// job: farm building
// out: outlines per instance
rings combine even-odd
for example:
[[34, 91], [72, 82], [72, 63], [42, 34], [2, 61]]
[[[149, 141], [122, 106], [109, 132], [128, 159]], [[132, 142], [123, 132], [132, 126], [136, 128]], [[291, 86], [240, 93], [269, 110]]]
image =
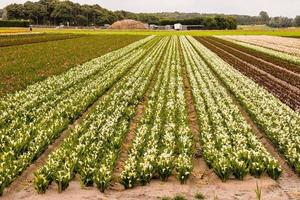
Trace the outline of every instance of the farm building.
[[139, 21], [128, 19], [124, 19], [126, 20], [121, 20], [116, 22], [112, 24], [110, 28], [113, 29], [148, 29], [148, 24], [145, 24]]
[[179, 23], [178, 24], [174, 24], [174, 29], [177, 30], [200, 30], [205, 28], [205, 26], [203, 25], [183, 25]]
[[156, 30], [169, 30], [174, 29], [174, 26], [172, 25], [166, 25], [164, 26], [151, 24], [150, 26], [149, 24], [149, 29]]

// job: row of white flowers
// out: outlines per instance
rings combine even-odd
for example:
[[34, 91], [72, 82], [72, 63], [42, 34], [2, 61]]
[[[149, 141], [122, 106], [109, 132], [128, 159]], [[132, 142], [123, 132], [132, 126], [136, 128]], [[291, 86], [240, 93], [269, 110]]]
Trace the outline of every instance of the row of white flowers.
[[[193, 45], [200, 49], [198, 42], [191, 38], [181, 37], [181, 39], [188, 75], [189, 75], [200, 127], [200, 134], [203, 150], [203, 156], [207, 163], [224, 182], [232, 175], [239, 179], [243, 179], [247, 173], [259, 177], [263, 172], [267, 172], [271, 178], [277, 179], [281, 173], [281, 169], [277, 160], [272, 157], [258, 140], [255, 136], [250, 127], [233, 101], [226, 90], [212, 72], [208, 66], [194, 48]], [[208, 53], [202, 54], [204, 52], [209, 50], [201, 48], [201, 54], [206, 58]], [[223, 68], [222, 73], [227, 70]]]
[[285, 157], [290, 165], [295, 169], [297, 173], [300, 173], [300, 125], [300, 116], [298, 112], [294, 111], [264, 89], [245, 76], [240, 73], [217, 56], [217, 55], [210, 51], [201, 44], [197, 42], [192, 38], [189, 38], [196, 47], [199, 52], [210, 64], [212, 68], [220, 77], [224, 82], [227, 87], [243, 105], [259, 127], [261, 128], [266, 135], [279, 149]]
[[48, 78], [44, 81], [28, 86], [26, 90], [19, 91], [13, 94], [9, 94], [5, 97], [0, 100], [0, 108], [3, 112], [0, 113], [0, 127], [6, 126], [12, 123], [15, 123], [16, 120], [22, 120], [26, 122], [31, 119], [26, 119], [28, 118], [35, 117], [35, 112], [41, 109], [39, 105], [48, 103], [49, 101], [52, 102], [57, 96], [59, 94], [70, 87], [84, 80], [97, 73], [104, 73], [117, 63], [127, 58], [126, 56], [132, 55], [136, 49], [140, 47], [154, 38], [151, 36], [120, 49], [107, 54], [98, 58], [96, 58], [80, 66], [71, 69], [64, 73], [60, 75], [54, 76]]
[[143, 96], [155, 71], [155, 67], [158, 63], [168, 42], [168, 38], [164, 38], [157, 43], [154, 48], [148, 50], [147, 58], [141, 60], [138, 64], [132, 65], [130, 73], [120, 80], [98, 103], [95, 109], [88, 115], [84, 121], [73, 130], [68, 138], [64, 142], [61, 147], [50, 155], [46, 163], [35, 175], [34, 183], [35, 187], [39, 193], [43, 193], [51, 182], [54, 181], [58, 184], [58, 188], [60, 192], [66, 188], [77, 172], [80, 175], [82, 183], [87, 186], [95, 185], [103, 192], [109, 185], [112, 178], [113, 172], [119, 152], [129, 127], [129, 123], [135, 112], [135, 109], [139, 101]]
[[256, 45], [240, 41], [234, 40], [235, 39], [230, 39], [226, 37], [217, 36], [215, 36], [228, 41], [229, 41], [247, 48], [252, 49], [256, 51], [264, 53], [289, 62], [293, 63], [297, 65], [300, 65], [300, 57], [295, 55], [291, 55], [287, 53], [282, 52], [271, 49]]
[[[125, 53], [120, 50], [116, 53], [112, 53], [114, 59], [120, 58], [120, 62], [110, 61], [116, 64], [113, 68], [107, 61], [106, 55], [103, 61], [106, 65], [101, 62], [96, 60], [77, 68], [72, 69], [64, 74], [50, 78], [44, 81], [29, 87], [28, 89], [6, 97], [0, 101], [3, 109], [2, 116], [3, 123], [0, 127], [0, 147], [1, 151], [0, 156], [0, 194], [7, 185], [8, 185], [34, 160], [57, 138], [64, 129], [90, 105], [94, 102], [112, 86], [116, 82], [130, 70], [133, 64], [139, 61], [158, 40], [150, 38], [124, 49]], [[18, 102], [26, 101], [27, 98], [32, 104], [23, 104]], [[47, 87], [50, 91], [53, 86], [53, 91], [47, 94]], [[65, 82], [68, 86], [64, 89], [63, 85]], [[94, 72], [89, 71], [89, 67], [93, 68]], [[86, 71], [92, 72], [88, 76]], [[16, 100], [16, 104], [10, 102]], [[10, 116], [14, 116], [11, 121]], [[31, 95], [32, 101], [29, 100]], [[151, 46], [146, 42], [150, 42]], [[83, 76], [86, 79], [82, 80]], [[39, 91], [44, 91], [44, 94]]]
[[139, 182], [143, 185], [147, 184], [155, 173], [158, 173], [161, 179], [166, 181], [175, 167], [178, 179], [183, 183], [186, 181], [190, 174], [192, 169], [193, 138], [188, 126], [186, 106], [183, 87], [183, 81], [181, 77], [181, 69], [179, 51], [178, 39], [175, 35], [170, 41], [170, 45], [163, 60], [159, 71], [157, 80], [149, 97], [148, 103], [146, 107], [145, 112], [139, 122], [137, 131], [131, 147], [123, 170], [121, 174], [121, 180], [123, 185], [127, 188], [131, 188]]

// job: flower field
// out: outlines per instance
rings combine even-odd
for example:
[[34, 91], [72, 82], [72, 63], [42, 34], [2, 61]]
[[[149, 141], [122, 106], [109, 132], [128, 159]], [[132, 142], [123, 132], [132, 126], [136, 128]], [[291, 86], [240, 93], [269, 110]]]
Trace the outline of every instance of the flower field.
[[[26, 89], [0, 97], [0, 195], [9, 193], [11, 187], [24, 176], [32, 166], [30, 184], [38, 194], [47, 195], [47, 191], [55, 188], [60, 193], [66, 192], [74, 181], [80, 181], [81, 187], [95, 187], [103, 193], [111, 190], [116, 184], [125, 189], [148, 185], [159, 178], [164, 183], [176, 180], [180, 187], [191, 183], [197, 176], [197, 160], [202, 160], [209, 171], [223, 184], [235, 180], [241, 183], [250, 179], [266, 179], [280, 185], [289, 181], [286, 174], [286, 169], [293, 174], [300, 174], [300, 91], [300, 74], [297, 67], [299, 57], [294, 55], [290, 64], [286, 64], [290, 54], [281, 59], [282, 52], [274, 54], [275, 50], [268, 49], [259, 59], [252, 51], [254, 46], [260, 52], [264, 48], [250, 44], [245, 45], [231, 39], [203, 38], [172, 35], [174, 36], [147, 36], [124, 47], [88, 61], [83, 64], [29, 86]], [[38, 167], [33, 166], [45, 152], [64, 132], [68, 133], [58, 146], [50, 152]], [[271, 54], [280, 60], [269, 61]], [[37, 36], [37, 42], [44, 40], [43, 36]], [[187, 93], [191, 94], [192, 102], [188, 101]], [[191, 105], [195, 108], [195, 113], [191, 113]], [[285, 40], [277, 42], [282, 45]], [[236, 47], [237, 43], [244, 47]], [[276, 150], [272, 152], [270, 146]]]
[[[260, 52], [282, 59], [300, 66], [299, 48], [297, 44], [294, 44], [292, 48], [290, 47], [287, 49], [286, 45], [283, 45], [279, 42], [274, 45], [269, 43], [265, 44], [260, 41], [255, 41], [254, 43], [251, 39], [249, 43], [249, 40], [245, 40], [238, 38], [234, 38], [226, 36], [225, 37], [221, 37], [232, 42], [251, 49]], [[290, 38], [285, 40], [295, 40], [297, 41], [299, 39]]]
[[293, 55], [298, 56], [300, 55], [300, 49], [299, 51], [300, 46], [300, 42], [298, 39], [294, 38], [288, 38], [272, 36], [223, 36], [223, 38], [226, 38], [252, 44], [280, 51]]

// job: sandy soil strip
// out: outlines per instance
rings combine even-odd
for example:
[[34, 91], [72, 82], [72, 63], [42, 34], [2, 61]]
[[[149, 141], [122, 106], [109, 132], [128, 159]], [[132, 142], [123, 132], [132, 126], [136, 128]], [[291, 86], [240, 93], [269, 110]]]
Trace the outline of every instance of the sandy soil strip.
[[[193, 165], [194, 167], [191, 175], [190, 180], [196, 184], [206, 184], [210, 183], [210, 184], [215, 182], [219, 179], [217, 177], [211, 169], [209, 169], [205, 162], [202, 158], [202, 154], [200, 136], [200, 129], [198, 123], [197, 115], [193, 97], [191, 87], [187, 73], [186, 68], [183, 64], [182, 66], [182, 73], [184, 88], [188, 114], [188, 119], [190, 128], [194, 136], [195, 152], [193, 161]], [[181, 45], [180, 47], [180, 55], [182, 63], [184, 64], [184, 60]]]
[[[142, 100], [138, 105], [136, 109], [135, 116], [132, 120], [130, 124], [129, 130], [126, 138], [122, 145], [118, 160], [114, 171], [114, 175], [113, 182], [111, 185], [110, 189], [114, 190], [119, 191], [125, 190], [124, 186], [120, 184], [119, 176], [120, 174], [123, 170], [126, 159], [127, 161], [128, 155], [128, 151], [134, 138], [138, 125], [138, 123], [142, 117], [143, 114], [146, 108], [147, 103], [149, 99], [149, 96], [157, 80], [158, 74], [154, 73], [155, 74], [151, 77], [150, 82], [147, 88], [143, 98]], [[160, 60], [156, 67], [156, 71], [159, 71], [159, 69], [161, 65], [162, 59], [160, 59]], [[166, 45], [165, 49], [163, 50], [165, 53], [168, 45]]]
[[114, 175], [113, 182], [109, 189], [119, 191], [125, 190], [123, 185], [120, 184], [119, 177], [120, 174], [123, 170], [126, 159], [127, 161], [128, 155], [128, 151], [134, 138], [138, 125], [138, 123], [142, 117], [143, 114], [148, 101], [148, 98], [153, 87], [157, 79], [156, 73], [152, 78], [149, 85], [147, 90], [142, 100], [138, 105], [136, 109], [135, 116], [131, 122], [127, 136], [121, 148], [121, 151], [114, 171]]

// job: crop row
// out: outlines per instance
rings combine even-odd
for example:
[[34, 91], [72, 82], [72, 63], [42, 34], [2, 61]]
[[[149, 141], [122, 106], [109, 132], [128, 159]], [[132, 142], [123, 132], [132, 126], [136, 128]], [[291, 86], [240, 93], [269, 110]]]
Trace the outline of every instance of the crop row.
[[81, 37], [81, 35], [71, 34], [26, 34], [22, 35], [4, 35], [0, 36], [0, 47], [11, 46], [16, 45], [20, 45], [36, 43], [44, 42], [61, 40], [70, 39]]
[[207, 65], [193, 47], [194, 41], [192, 45], [185, 37], [181, 37], [183, 51], [188, 73], [190, 80], [200, 127], [200, 136], [203, 147], [203, 152], [204, 158], [209, 166], [213, 168], [214, 172], [224, 181], [228, 179], [232, 175], [239, 179], [243, 179], [248, 172], [252, 175], [259, 177], [263, 172], [267, 172], [272, 178], [277, 179], [281, 172], [279, 164], [267, 151], [257, 139], [236, 105], [232, 100], [228, 93], [211, 71]]
[[179, 45], [177, 37], [172, 37], [171, 44], [162, 62], [160, 70], [158, 72], [158, 79], [153, 88], [146, 106], [145, 112], [139, 122], [135, 137], [129, 150], [127, 159], [123, 170], [121, 174], [121, 181], [125, 188], [129, 188], [133, 187], [139, 183], [143, 185], [147, 184], [155, 174], [158, 174], [162, 181], [166, 181], [172, 173], [175, 167], [177, 176], [181, 183], [185, 183], [191, 172], [192, 168], [193, 138], [190, 130], [188, 126], [187, 113], [183, 85], [183, 81], [181, 75], [181, 67], [179, 52]]
[[21, 120], [26, 123], [28, 121], [34, 116], [36, 116], [36, 114], [40, 108], [40, 106], [46, 102], [52, 102], [61, 93], [66, 90], [75, 85], [80, 83], [88, 78], [92, 75], [102, 74], [109, 70], [113, 66], [117, 63], [123, 60], [120, 60], [121, 57], [124, 61], [126, 56], [131, 56], [136, 53], [136, 49], [152, 39], [149, 37], [138, 42], [132, 44], [122, 49], [112, 52], [101, 57], [93, 60], [78, 67], [73, 68], [63, 74], [51, 77], [43, 81], [30, 86], [25, 90], [17, 92], [14, 94], [10, 94], [0, 100], [0, 107], [3, 112], [0, 113], [0, 126], [1, 128], [15, 123], [15, 121]]
[[88, 36], [65, 40], [47, 42], [36, 44], [15, 46], [0, 48], [0, 66], [1, 70], [0, 77], [0, 96], [2, 97], [6, 94], [20, 90], [24, 90], [28, 86], [40, 81], [44, 80], [48, 77], [64, 73], [70, 69], [77, 66], [99, 57], [114, 50], [124, 47], [145, 37], [146, 36], [134, 36], [122, 35], [118, 36], [110, 35], [97, 35], [95, 36]]
[[252, 44], [255, 45], [260, 46], [271, 49], [284, 52], [290, 54], [297, 56], [300, 56], [300, 43], [298, 39], [294, 38], [283, 37], [269, 36], [254, 36], [256, 35], [250, 36], [244, 36], [240, 35], [238, 36], [224, 36], [222, 37], [226, 38]]
[[300, 173], [300, 138], [299, 134], [300, 130], [300, 115], [278, 100], [264, 89], [260, 87], [251, 80], [240, 73], [194, 39], [192, 38], [188, 38], [194, 45], [199, 54], [204, 58], [211, 68], [218, 76], [232, 93], [236, 97], [259, 127], [280, 151], [285, 157], [288, 163], [295, 169], [297, 173]]
[[148, 51], [147, 58], [143, 59], [138, 63], [131, 66], [130, 73], [122, 78], [111, 90], [108, 94], [101, 98], [96, 107], [83, 122], [72, 131], [70, 135], [58, 150], [52, 153], [44, 166], [36, 173], [34, 182], [36, 190], [41, 193], [45, 191], [50, 183], [54, 180], [58, 185], [59, 191], [64, 190], [77, 172], [80, 175], [81, 181], [85, 186], [89, 186], [96, 184], [99, 189], [103, 191], [108, 187], [112, 178], [113, 170], [117, 160], [119, 151], [128, 130], [130, 120], [133, 116], [137, 105], [139, 101], [143, 96], [155, 71], [155, 67], [158, 63], [168, 42], [168, 38], [164, 38], [157, 43], [155, 47]]
[[[260, 59], [247, 54], [243, 52], [243, 53], [228, 45], [222, 45], [222, 43], [214, 41], [216, 39], [201, 38], [197, 38], [198, 42], [199, 41], [208, 48], [215, 53], [221, 58], [228, 63], [245, 75], [251, 78], [260, 85], [265, 87], [266, 89], [277, 97], [283, 102], [295, 110], [300, 110], [300, 94], [297, 89], [292, 84], [299, 88], [300, 84], [299, 79], [296, 74], [281, 68], [276, 67], [272, 64], [264, 61], [260, 61]], [[262, 69], [268, 69], [265, 71]]]
[[278, 58], [286, 61], [289, 62], [293, 63], [297, 65], [300, 65], [300, 57], [298, 56], [292, 55], [282, 52], [267, 48], [251, 44], [243, 42], [230, 39], [229, 39], [225, 37], [221, 39], [223, 39], [227, 40], [231, 42], [239, 45], [256, 51], [261, 52], [265, 54], [267, 54], [276, 58]]
[[158, 38], [154, 39], [151, 37], [90, 62], [80, 67], [71, 70], [61, 75], [53, 77], [29, 87], [28, 89], [8, 96], [1, 100], [1, 108], [0, 137], [1, 144], [0, 163], [1, 167], [0, 176], [0, 193], [12, 181], [56, 139], [64, 129], [90, 105], [98, 99], [102, 95], [116, 82], [126, 74], [136, 62], [143, 58], [146, 53], [158, 42]]

